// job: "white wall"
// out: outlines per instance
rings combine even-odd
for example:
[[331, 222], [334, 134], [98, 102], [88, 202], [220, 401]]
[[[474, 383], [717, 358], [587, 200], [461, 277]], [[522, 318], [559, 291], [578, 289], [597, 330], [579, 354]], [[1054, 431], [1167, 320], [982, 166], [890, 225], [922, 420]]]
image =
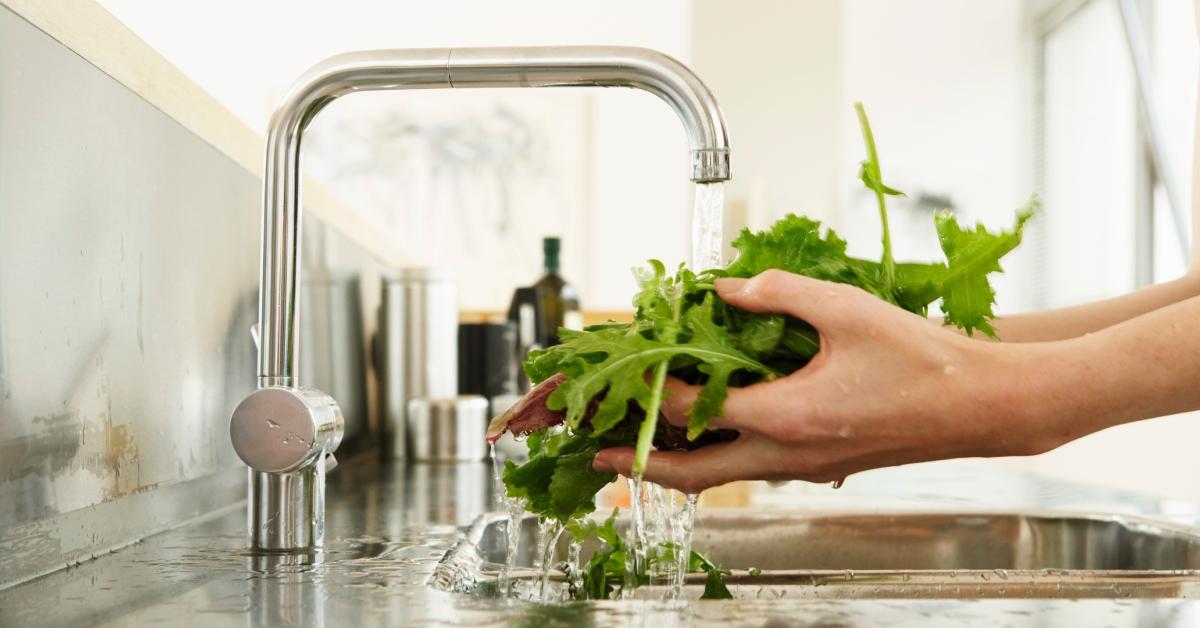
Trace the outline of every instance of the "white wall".
[[[560, 95], [528, 90], [461, 94], [416, 93], [354, 96], [358, 99], [378, 99], [375, 104], [336, 103], [314, 123], [312, 135], [362, 127], [355, 116], [375, 116], [393, 107], [412, 113], [415, 121], [475, 123], [500, 106], [526, 114], [544, 139], [542, 165], [551, 170], [542, 177], [511, 178], [523, 188], [510, 190], [508, 205], [526, 219], [511, 237], [476, 238], [465, 243], [453, 236], [463, 225], [444, 220], [446, 207], [466, 205], [492, 219], [501, 208], [494, 195], [455, 199], [443, 189], [424, 189], [404, 199], [405, 208], [379, 198], [397, 198], [387, 177], [368, 183], [325, 178], [329, 190], [375, 217], [381, 229], [418, 264], [446, 264], [459, 270], [463, 308], [501, 309], [516, 285], [534, 281], [540, 273], [540, 236], [558, 233], [564, 236], [564, 273], [580, 286], [586, 308], [627, 309], [633, 285], [628, 269], [653, 256], [674, 263], [686, 256], [690, 198], [686, 141], [672, 111], [652, 96], [620, 90], [591, 90]], [[658, 49], [688, 61], [691, 50], [690, 5], [684, 0], [647, 3], [634, 0], [583, 4], [538, 0], [510, 3], [473, 0], [415, 3], [285, 1], [148, 3], [137, 0], [100, 0], [103, 5], [255, 129], [264, 130], [268, 116], [286, 87], [310, 65], [334, 53], [367, 48], [585, 44], [639, 45]], [[394, 214], [412, 216], [436, 211], [417, 230], [386, 218]], [[495, 184], [495, 176], [482, 176], [469, 182], [474, 188]], [[332, 171], [342, 156], [325, 154]], [[339, 144], [335, 136], [324, 144]]]
[[697, 0], [693, 12], [694, 68], [720, 99], [731, 133], [733, 179], [727, 186], [727, 197], [733, 205], [748, 204], [750, 226], [761, 228], [790, 211], [827, 221], [838, 220], [841, 166], [840, 122], [848, 112], [842, 108], [842, 82], [845, 74], [841, 58], [843, 10], [839, 3], [822, 0], [763, 0], [733, 3], [720, 0]]

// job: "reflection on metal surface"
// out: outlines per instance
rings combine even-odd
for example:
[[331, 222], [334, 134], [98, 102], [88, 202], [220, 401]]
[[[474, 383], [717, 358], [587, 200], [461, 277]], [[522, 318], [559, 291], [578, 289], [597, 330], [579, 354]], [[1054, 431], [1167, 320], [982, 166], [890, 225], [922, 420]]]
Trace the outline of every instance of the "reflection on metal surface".
[[305, 268], [303, 309], [307, 313], [303, 320], [302, 339], [309, 352], [301, 366], [302, 380], [328, 392], [344, 413], [344, 435], [349, 441], [368, 432], [367, 384], [369, 380], [365, 340], [367, 336], [363, 307], [362, 281], [359, 273], [346, 271], [332, 272], [325, 267], [324, 255], [313, 254], [314, 268]]
[[[738, 598], [893, 598], [1026, 597], [1048, 598], [1194, 597], [1200, 594], [1200, 531], [1126, 516], [1006, 513], [764, 514], [749, 510], [703, 512], [696, 520], [693, 547], [733, 573], [726, 580]], [[496, 513], [482, 516], [435, 572], [433, 582], [447, 590], [469, 590], [495, 580], [505, 562], [507, 547], [506, 514]], [[520, 549], [512, 579], [541, 579], [541, 571], [534, 568], [538, 534], [538, 519], [531, 515], [522, 519]], [[704, 586], [704, 573], [695, 573], [687, 579], [695, 598]], [[565, 561], [569, 539], [559, 540], [554, 562]], [[582, 548], [585, 557], [595, 550], [594, 540]]]
[[488, 460], [488, 452], [485, 439], [489, 417], [487, 399], [479, 395], [461, 395], [456, 397], [439, 399], [417, 398], [408, 402], [408, 427], [411, 456], [414, 461], [431, 463], [464, 462], [479, 462]]
[[[239, 501], [245, 494], [244, 477], [223, 434], [235, 402], [253, 390], [254, 350], [247, 330], [255, 320], [257, 231], [260, 183], [250, 172], [8, 9], [0, 5], [0, 223], [0, 588], [75, 563]], [[371, 270], [374, 263], [332, 233], [331, 244], [342, 244], [339, 268]], [[376, 284], [368, 282], [361, 298], [376, 301]], [[305, 232], [319, 236], [329, 229], [314, 221]], [[307, 269], [324, 269], [328, 262], [303, 260]], [[310, 382], [322, 388], [332, 383], [319, 374]]]

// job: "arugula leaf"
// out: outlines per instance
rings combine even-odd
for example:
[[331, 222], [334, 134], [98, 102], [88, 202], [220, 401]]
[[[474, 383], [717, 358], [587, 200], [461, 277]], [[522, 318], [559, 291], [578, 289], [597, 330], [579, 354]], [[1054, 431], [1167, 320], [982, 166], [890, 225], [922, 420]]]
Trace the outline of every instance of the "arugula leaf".
[[[689, 412], [689, 433], [693, 439], [705, 430], [709, 421], [721, 412], [730, 378], [739, 371], [752, 373], [765, 380], [780, 375], [770, 367], [740, 351], [738, 340], [714, 320], [714, 296], [697, 288], [696, 275], [681, 267], [674, 276], [667, 277], [661, 263], [651, 262], [651, 272], [641, 273], [642, 289], [635, 299], [640, 317], [651, 317], [651, 325], [608, 326], [584, 332], [561, 332], [561, 344], [532, 356], [526, 371], [544, 377], [559, 371], [568, 377], [546, 400], [550, 410], [565, 410], [568, 429], [579, 430], [587, 416], [592, 436], [603, 435], [626, 419], [632, 401], [646, 413], [636, 440], [635, 472], [641, 472], [648, 457], [661, 401], [665, 376], [672, 363], [687, 363], [706, 376], [698, 402]], [[688, 301], [688, 295], [699, 295]]]
[[746, 228], [731, 244], [739, 253], [723, 272], [724, 276], [748, 278], [770, 269], [778, 269], [819, 279], [844, 283], [858, 283], [867, 278], [854, 267], [846, 253], [846, 242], [829, 228], [822, 235], [820, 221], [789, 214], [765, 231], [756, 233]]
[[941, 278], [943, 306], [946, 323], [958, 325], [970, 335], [976, 328], [992, 337], [996, 337], [995, 331], [988, 321], [994, 317], [992, 306], [995, 300], [995, 294], [987, 278], [988, 273], [1002, 271], [998, 260], [1021, 242], [1022, 228], [1040, 205], [1035, 197], [1018, 213], [1013, 230], [996, 234], [990, 233], [979, 223], [974, 230], [962, 229], [952, 214], [942, 213], [935, 217], [941, 247], [948, 260], [948, 268]]

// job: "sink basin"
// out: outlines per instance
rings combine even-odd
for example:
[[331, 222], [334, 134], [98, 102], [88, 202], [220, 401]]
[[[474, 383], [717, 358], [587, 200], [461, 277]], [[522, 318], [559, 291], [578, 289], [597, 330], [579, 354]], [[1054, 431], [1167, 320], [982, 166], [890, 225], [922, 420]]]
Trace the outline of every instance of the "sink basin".
[[[1200, 595], [1200, 530], [1121, 515], [1041, 513], [765, 513], [742, 510], [713, 510], [697, 515], [693, 547], [732, 573], [725, 579], [736, 598], [1047, 598], [1194, 597]], [[482, 591], [495, 581], [505, 560], [507, 516], [500, 514], [483, 514], [439, 565], [431, 584], [458, 591]], [[521, 540], [513, 580], [541, 578], [541, 571], [533, 569], [538, 533], [536, 516], [520, 519]], [[704, 574], [689, 574], [686, 596], [698, 597], [703, 586]], [[556, 549], [555, 563], [565, 560], [567, 543], [563, 538]], [[585, 561], [594, 549], [585, 543], [581, 554]], [[551, 570], [552, 579], [563, 580], [563, 572]]]

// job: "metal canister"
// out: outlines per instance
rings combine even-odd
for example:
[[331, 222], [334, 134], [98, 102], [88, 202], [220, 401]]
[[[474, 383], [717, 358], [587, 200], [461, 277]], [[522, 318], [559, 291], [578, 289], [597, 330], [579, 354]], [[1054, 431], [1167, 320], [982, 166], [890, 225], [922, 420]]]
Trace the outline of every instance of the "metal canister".
[[464, 395], [451, 398], [416, 398], [408, 401], [408, 426], [409, 442], [412, 459], [419, 462], [452, 462], [485, 460], [488, 456], [485, 440], [488, 418], [488, 402], [484, 397], [477, 395]]
[[458, 320], [457, 289], [453, 272], [445, 269], [409, 268], [383, 277], [380, 311], [378, 353], [377, 358], [381, 385], [380, 390], [385, 454], [395, 458], [404, 458], [409, 450], [406, 425], [408, 400], [416, 398], [454, 398], [458, 395], [457, 336]]

